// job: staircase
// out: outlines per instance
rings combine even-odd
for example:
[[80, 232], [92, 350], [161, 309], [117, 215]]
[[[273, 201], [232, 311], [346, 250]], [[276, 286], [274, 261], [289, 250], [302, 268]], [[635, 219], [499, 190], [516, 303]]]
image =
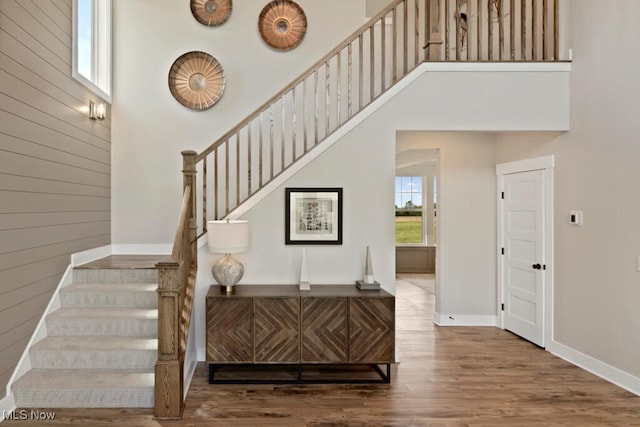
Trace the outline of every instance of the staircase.
[[61, 308], [46, 317], [47, 336], [32, 347], [30, 351], [31, 370], [12, 384], [17, 407], [23, 408], [104, 407], [131, 407], [150, 408], [154, 406], [154, 368], [157, 358], [157, 271], [154, 267], [154, 263], [146, 261], [135, 266], [123, 268], [111, 256], [109, 264], [114, 268], [97, 268], [105, 263], [100, 261], [75, 268], [73, 272], [73, 283], [60, 291]]

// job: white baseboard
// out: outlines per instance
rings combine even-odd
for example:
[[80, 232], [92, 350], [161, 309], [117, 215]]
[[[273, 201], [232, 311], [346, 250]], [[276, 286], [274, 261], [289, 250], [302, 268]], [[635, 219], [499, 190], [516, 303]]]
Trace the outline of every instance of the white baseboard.
[[497, 316], [493, 315], [466, 315], [446, 314], [434, 313], [433, 322], [439, 326], [473, 326], [477, 327], [482, 326], [490, 326], [495, 327], [497, 323]]
[[14, 399], [13, 394], [8, 394], [7, 396], [0, 400], [0, 422], [4, 421], [7, 416], [11, 413], [16, 410], [15, 400]]
[[549, 352], [583, 369], [636, 395], [640, 396], [640, 378], [634, 376], [630, 374], [596, 359], [558, 342], [552, 341], [546, 348]]
[[203, 347], [198, 347], [197, 350], [197, 361], [206, 361], [205, 350], [205, 348]]
[[71, 255], [71, 264], [73, 267], [85, 264], [98, 259], [103, 258], [112, 254], [112, 250], [111, 245], [104, 246], [77, 253]]
[[112, 254], [117, 255], [134, 255], [138, 254], [143, 255], [170, 255], [173, 248], [173, 244], [111, 244]]
[[186, 402], [187, 395], [197, 366], [198, 360], [188, 360], [188, 365], [185, 370], [184, 383], [184, 387], [183, 389], [184, 395], [183, 397]]

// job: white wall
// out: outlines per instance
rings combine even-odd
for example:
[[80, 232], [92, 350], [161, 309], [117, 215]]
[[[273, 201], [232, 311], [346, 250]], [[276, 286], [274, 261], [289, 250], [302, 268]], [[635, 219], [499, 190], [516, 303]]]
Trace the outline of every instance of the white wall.
[[[482, 73], [453, 71], [425, 73], [375, 112], [313, 162], [260, 202], [242, 218], [250, 220], [252, 234], [250, 252], [238, 256], [245, 264], [245, 275], [240, 284], [296, 283], [301, 249], [284, 245], [284, 188], [296, 186], [336, 186], [344, 188], [344, 246], [308, 248], [311, 283], [349, 284], [360, 277], [365, 245], [371, 245], [376, 279], [390, 292], [395, 293], [394, 272], [395, 241], [394, 228], [394, 189], [396, 140], [422, 148], [440, 148], [440, 197], [438, 204], [442, 219], [439, 223], [438, 278], [442, 284], [437, 303], [441, 314], [485, 319], [495, 317], [495, 260], [496, 218], [495, 135], [490, 132], [473, 132], [479, 129], [489, 130], [562, 128], [568, 122], [563, 113], [567, 88], [561, 84], [566, 78], [553, 73], [536, 76], [532, 73], [491, 71]], [[195, 311], [200, 359], [205, 354], [204, 307], [205, 295], [212, 280], [209, 270], [214, 258], [203, 249], [200, 253], [200, 268], [195, 300], [200, 302]], [[463, 80], [462, 73], [492, 95], [482, 104], [461, 102], [468, 98], [468, 85], [452, 85]], [[442, 97], [425, 104], [425, 94], [437, 92], [442, 85], [449, 88], [447, 102], [460, 103], [454, 114], [465, 119], [457, 121], [450, 110], [441, 108]], [[526, 86], [539, 78], [548, 80], [547, 88], [518, 97], [511, 96], [518, 86]], [[410, 132], [414, 129], [439, 130], [444, 122], [460, 131], [455, 133]], [[526, 108], [534, 114], [522, 116], [516, 113]], [[549, 99], [556, 99], [555, 107], [549, 107]]]
[[[636, 260], [640, 253], [640, 224], [637, 220], [640, 204], [637, 187], [640, 180], [640, 145], [637, 140], [640, 133], [640, 123], [637, 118], [637, 96], [639, 92], [640, 59], [627, 53], [638, 51], [638, 37], [634, 22], [640, 21], [640, 3], [636, 0], [619, 0], [614, 3], [601, 0], [572, 0], [570, 22], [573, 57], [571, 80], [571, 131], [563, 135], [507, 134], [499, 136], [497, 147], [498, 162], [502, 162], [555, 153], [555, 340], [561, 344], [640, 378], [640, 341], [637, 334], [640, 329], [640, 272], [636, 271]], [[584, 226], [579, 228], [568, 224], [569, 210], [583, 210]]]
[[[234, 0], [232, 15], [226, 23], [217, 27], [202, 26], [192, 17], [188, 1], [164, 0], [114, 0], [114, 68], [112, 148], [113, 181], [112, 186], [112, 239], [114, 244], [137, 243], [167, 243], [172, 241], [178, 215], [181, 190], [181, 151], [187, 149], [201, 151], [236, 124], [364, 23], [365, 0], [298, 0], [307, 15], [308, 30], [304, 40], [297, 48], [289, 52], [274, 51], [263, 42], [257, 30], [258, 15], [268, 1]], [[192, 111], [179, 104], [168, 90], [168, 72], [173, 62], [182, 54], [194, 50], [206, 51], [220, 61], [225, 71], [227, 89], [219, 103], [204, 112]]]

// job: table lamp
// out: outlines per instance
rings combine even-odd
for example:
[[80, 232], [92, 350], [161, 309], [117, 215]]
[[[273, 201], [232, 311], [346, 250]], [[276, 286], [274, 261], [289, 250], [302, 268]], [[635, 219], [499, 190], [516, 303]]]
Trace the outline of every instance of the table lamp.
[[226, 293], [233, 293], [234, 287], [242, 277], [244, 272], [244, 268], [242, 264], [231, 256], [230, 254], [247, 252], [249, 244], [249, 230], [248, 221], [242, 220], [223, 220], [221, 221], [208, 221], [208, 251], [215, 253], [223, 253], [225, 255], [217, 260], [212, 267], [212, 275]]

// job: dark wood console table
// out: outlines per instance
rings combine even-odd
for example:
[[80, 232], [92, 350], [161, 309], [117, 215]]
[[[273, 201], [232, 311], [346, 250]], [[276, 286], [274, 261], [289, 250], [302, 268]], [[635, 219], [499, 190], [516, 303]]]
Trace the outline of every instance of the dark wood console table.
[[[241, 285], [235, 287], [235, 293], [229, 294], [222, 292], [219, 285], [211, 285], [206, 298], [206, 360], [209, 365], [209, 383], [253, 383], [368, 382], [390, 382], [390, 365], [395, 360], [395, 297], [385, 291], [361, 291], [354, 285], [312, 285], [311, 291], [300, 291], [297, 285]], [[255, 380], [215, 380], [215, 370], [224, 365], [264, 365], [297, 365], [297, 375], [294, 379], [267, 381]], [[305, 380], [303, 373], [304, 367], [311, 365], [371, 365], [379, 375], [380, 380], [357, 379]], [[386, 372], [380, 369], [379, 365], [386, 365]]]

